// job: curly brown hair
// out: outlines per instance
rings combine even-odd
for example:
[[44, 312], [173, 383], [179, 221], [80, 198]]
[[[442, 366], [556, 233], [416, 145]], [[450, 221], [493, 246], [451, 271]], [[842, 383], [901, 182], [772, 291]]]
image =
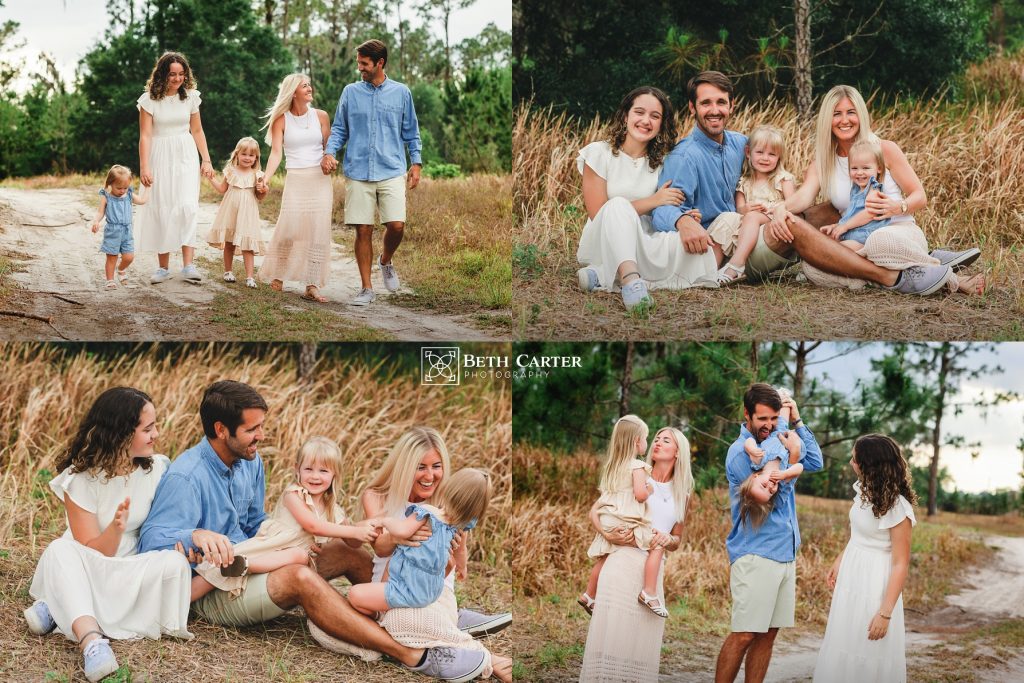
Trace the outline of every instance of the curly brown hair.
[[[141, 413], [146, 404], [152, 402], [149, 396], [140, 390], [128, 387], [115, 387], [104, 392], [97, 398], [80, 424], [77, 432], [69, 448], [59, 460], [56, 467], [59, 472], [71, 466], [73, 472], [90, 472], [111, 477], [117, 476], [129, 454], [129, 449], [139, 422]], [[137, 457], [132, 459], [133, 466], [141, 466], [147, 472], [152, 469], [153, 457]]]
[[180, 100], [184, 101], [187, 97], [186, 90], [194, 90], [196, 86], [196, 81], [187, 59], [180, 53], [168, 51], [162, 54], [158, 59], [145, 86], [152, 100], [161, 100], [165, 95], [171, 64], [178, 63], [184, 68], [184, 79], [177, 92]]
[[853, 447], [853, 460], [859, 470], [859, 478], [861, 485], [861, 506], [866, 507], [870, 504], [875, 517], [880, 518], [895, 506], [900, 495], [907, 499], [911, 505], [917, 504], [917, 498], [912, 486], [910, 470], [899, 445], [890, 437], [879, 434], [870, 434], [859, 437]]
[[664, 158], [676, 144], [677, 128], [675, 117], [675, 111], [667, 94], [654, 86], [641, 86], [628, 93], [621, 102], [608, 127], [606, 140], [610, 144], [613, 154], [617, 155], [627, 135], [626, 120], [636, 98], [642, 95], [651, 95], [661, 103], [663, 115], [659, 132], [647, 145], [646, 154], [649, 166], [653, 169], [660, 167]]

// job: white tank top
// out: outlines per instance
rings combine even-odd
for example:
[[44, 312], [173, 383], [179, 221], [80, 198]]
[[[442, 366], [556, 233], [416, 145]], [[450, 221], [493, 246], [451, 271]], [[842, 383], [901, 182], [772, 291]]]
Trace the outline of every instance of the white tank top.
[[[849, 206], [851, 189], [853, 185], [849, 172], [848, 157], [843, 157], [836, 155], [832, 190], [830, 200], [834, 207], [842, 214]], [[883, 183], [883, 194], [898, 201], [902, 200], [904, 196], [900, 188], [887, 170]], [[902, 215], [891, 218], [890, 223], [914, 222], [913, 215]]]
[[676, 523], [675, 504], [672, 488], [672, 482], [659, 482], [649, 477], [646, 481], [653, 486], [653, 492], [647, 499], [648, 514], [651, 520], [652, 529], [669, 534]]
[[323, 137], [319, 119], [314, 109], [311, 106], [304, 116], [295, 117], [289, 110], [284, 113], [285, 120], [283, 141], [286, 164], [286, 169], [301, 169], [320, 165], [324, 152]]

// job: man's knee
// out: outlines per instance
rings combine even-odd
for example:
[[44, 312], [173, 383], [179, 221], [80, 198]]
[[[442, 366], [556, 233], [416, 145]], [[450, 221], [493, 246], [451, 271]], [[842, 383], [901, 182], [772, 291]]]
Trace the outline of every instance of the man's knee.
[[792, 258], [794, 254], [794, 250], [792, 245], [776, 238], [767, 230], [763, 230], [762, 235], [765, 245], [773, 252], [784, 258]]
[[269, 573], [267, 581], [267, 592], [273, 602], [279, 606], [286, 609], [306, 599], [327, 584], [323, 578], [309, 567], [305, 565], [287, 565]]
[[373, 231], [373, 225], [355, 225], [356, 234], [358, 239], [371, 239]]
[[754, 641], [757, 636], [760, 636], [764, 634], [752, 632], [732, 632], [729, 637], [733, 644], [742, 650], [746, 650]]
[[403, 233], [405, 222], [393, 221], [385, 223], [386, 231], [394, 233]]
[[752, 641], [764, 644], [772, 645], [777, 635], [779, 629], [777, 628], [770, 628], [766, 633], [757, 633], [749, 634], [753, 636]]

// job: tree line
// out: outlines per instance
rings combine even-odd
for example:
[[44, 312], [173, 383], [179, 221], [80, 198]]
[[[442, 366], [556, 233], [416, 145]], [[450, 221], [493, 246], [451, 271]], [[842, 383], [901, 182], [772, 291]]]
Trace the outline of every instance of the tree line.
[[[1007, 390], [964, 405], [957, 392], [962, 382], [1002, 372], [1002, 368], [978, 363], [978, 353], [994, 348], [991, 344], [955, 343], [888, 344], [868, 362], [861, 344], [835, 344], [823, 347], [821, 342], [723, 343], [645, 343], [594, 344], [553, 342], [518, 344], [516, 353], [581, 356], [580, 366], [538, 376], [516, 378], [513, 383], [514, 439], [560, 452], [603, 452], [616, 418], [632, 411], [645, 419], [653, 431], [663, 426], [679, 426], [689, 438], [695, 479], [699, 489], [725, 485], [724, 460], [742, 419], [742, 394], [751, 382], [763, 381], [792, 390], [804, 420], [813, 430], [824, 453], [824, 471], [798, 479], [799, 492], [833, 498], [849, 498], [854, 476], [848, 465], [851, 446], [859, 435], [875, 432], [888, 434], [909, 450], [928, 456], [926, 466], [913, 465], [915, 489], [931, 515], [940, 510], [994, 514], [1021, 509], [1022, 482], [1010, 483], [1009, 490], [982, 494], [958, 492], [940, 460], [944, 448], [961, 447], [979, 451], [979, 440], [949, 430], [949, 418], [966, 410], [982, 412], [1021, 397]], [[839, 391], [808, 370], [837, 356], [860, 369], [853, 390]], [[1021, 426], [1000, 425], [998, 429], [1017, 429]]]
[[[82, 58], [73, 83], [65, 82], [49, 54], [41, 54], [42, 68], [31, 75], [32, 86], [20, 96], [9, 87], [23, 73], [24, 65], [0, 58], [0, 172], [0, 177], [104, 170], [115, 162], [136, 167], [138, 155], [138, 113], [135, 105], [158, 55], [169, 49], [188, 56], [202, 94], [203, 124], [215, 163], [225, 160], [238, 138], [249, 135], [262, 141], [263, 115], [273, 102], [280, 79], [297, 70], [309, 74], [315, 89], [315, 105], [333, 116], [343, 86], [356, 80], [355, 46], [373, 37], [389, 45], [388, 74], [411, 88], [420, 125], [425, 171], [451, 175], [466, 172], [505, 173], [511, 169], [511, 34], [490, 24], [477, 35], [452, 45], [449, 36], [451, 12], [471, 4], [471, 0], [438, 0], [371, 2], [367, 0], [221, 0], [215, 3], [191, 0], [112, 0], [106, 5], [110, 23], [98, 45]], [[0, 55], [19, 44], [17, 22], [8, 21], [0, 27]], [[389, 30], [385, 18], [397, 19], [397, 27]], [[410, 21], [415, 14], [422, 19], [414, 28]]]
[[658, 85], [684, 106], [685, 82], [699, 70], [716, 69], [734, 76], [739, 95], [748, 98], [774, 98], [794, 101], [801, 116], [811, 115], [812, 98], [841, 82], [853, 85], [866, 95], [878, 91], [888, 97], [917, 98], [943, 93], [956, 97], [958, 79], [969, 64], [995, 52], [1019, 50], [1024, 43], [1024, 0], [884, 0], [875, 4], [848, 0], [791, 0], [784, 2], [733, 0], [699, 3], [684, 3], [656, 0], [645, 4], [642, 12], [624, 11], [620, 3], [603, 0], [514, 0], [514, 100], [553, 107], [586, 117], [613, 112], [623, 94], [640, 84]]

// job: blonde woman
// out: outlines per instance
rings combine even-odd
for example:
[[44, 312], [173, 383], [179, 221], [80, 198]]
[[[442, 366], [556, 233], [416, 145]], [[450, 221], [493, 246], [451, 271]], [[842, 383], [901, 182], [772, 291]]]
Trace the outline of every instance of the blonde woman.
[[258, 187], [265, 191], [270, 178], [276, 171], [284, 154], [287, 172], [279, 217], [269, 246], [258, 273], [259, 279], [270, 284], [274, 290], [282, 292], [285, 280], [304, 282], [303, 299], [320, 303], [328, 301], [319, 293], [329, 277], [331, 246], [331, 216], [333, 204], [333, 189], [330, 177], [323, 173], [320, 166], [325, 144], [330, 132], [330, 121], [326, 112], [312, 107], [313, 89], [309, 77], [304, 74], [297, 73], [286, 76], [280, 85], [275, 103], [267, 112], [266, 134], [265, 141], [272, 146], [265, 174]]
[[[665, 620], [656, 616], [636, 599], [643, 582], [643, 570], [648, 553], [637, 547], [631, 530], [621, 527], [607, 531], [602, 528], [596, 503], [590, 514], [591, 523], [612, 547], [601, 574], [585, 649], [580, 681], [623, 680], [652, 683], [658, 680], [660, 656]], [[653, 531], [649, 547], [667, 552], [679, 549], [686, 512], [693, 487], [688, 439], [677, 429], [667, 427], [659, 430], [652, 440], [646, 460], [652, 471], [646, 481], [651, 490], [647, 500], [647, 512]], [[657, 578], [657, 598], [664, 604], [663, 581], [664, 557]]]
[[[804, 271], [810, 281], [822, 286], [860, 288], [871, 282], [901, 293], [927, 295], [940, 291], [945, 286], [951, 291], [979, 294], [985, 290], [985, 278], [981, 274], [961, 279], [953, 271], [971, 264], [981, 253], [976, 248], [957, 253], [939, 249], [929, 254], [926, 238], [912, 215], [926, 206], [927, 198], [923, 185], [901, 149], [895, 142], [880, 139], [872, 132], [868, 110], [860, 93], [852, 86], [838, 85], [823, 96], [815, 128], [815, 157], [800, 188], [775, 210], [764, 240], [755, 249], [769, 269], [789, 265], [793, 248], [805, 260]], [[862, 140], [877, 142], [881, 147], [887, 172], [882, 191], [869, 192], [866, 207], [875, 220], [890, 220], [890, 224], [874, 232], [857, 253], [843, 248], [808, 222], [792, 214], [809, 209], [820, 194], [836, 209], [823, 223], [833, 223], [849, 207], [851, 184], [848, 159], [851, 146]]]

